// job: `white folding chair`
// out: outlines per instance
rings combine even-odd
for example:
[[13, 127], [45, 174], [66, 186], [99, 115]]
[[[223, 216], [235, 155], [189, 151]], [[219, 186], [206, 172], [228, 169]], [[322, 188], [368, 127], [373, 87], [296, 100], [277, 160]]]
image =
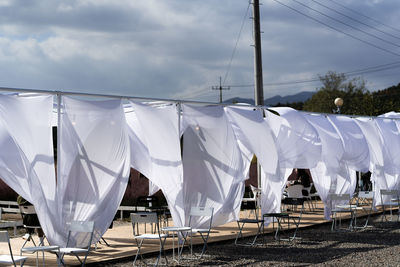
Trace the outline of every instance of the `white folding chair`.
[[[84, 266], [91, 247], [93, 237], [94, 229], [94, 221], [72, 221], [69, 226], [68, 236], [67, 241], [66, 247], [61, 248], [51, 251], [57, 254], [62, 264], [65, 265], [63, 259], [65, 254], [70, 254], [75, 256], [79, 261], [82, 267]], [[83, 261], [78, 255], [84, 256]]]
[[192, 234], [191, 238], [193, 238], [193, 235], [197, 233], [200, 234], [201, 237], [204, 243], [200, 258], [202, 257], [207, 247], [207, 244], [211, 229], [212, 225], [213, 214], [214, 208], [210, 207], [191, 207], [190, 213], [189, 216], [189, 226], [192, 227], [192, 221], [193, 217], [201, 217], [206, 218], [208, 219], [207, 228], [192, 228]]
[[[351, 201], [351, 197], [350, 194], [329, 194], [329, 198], [331, 210], [332, 224], [331, 230], [333, 231], [338, 230], [345, 230], [341, 227], [342, 215], [346, 213], [350, 215], [350, 219], [349, 228], [346, 230], [351, 230], [353, 227], [354, 212], [356, 208], [356, 205], [352, 205], [350, 201]], [[339, 224], [338, 226], [338, 222], [339, 220]]]
[[[381, 189], [380, 191], [381, 199], [381, 203], [383, 211], [382, 218], [382, 223], [384, 218], [388, 221], [386, 212], [388, 208], [390, 215], [390, 221], [392, 221], [393, 214], [393, 210], [394, 208], [398, 208], [398, 212], [400, 211], [399, 200], [400, 202], [399, 193], [397, 190], [389, 190]], [[400, 216], [398, 216], [398, 220], [400, 220]]]
[[[159, 250], [159, 254], [155, 263], [154, 262], [154, 266], [158, 266], [160, 261], [161, 255], [164, 253], [165, 265], [168, 265], [168, 261], [165, 254], [164, 247], [165, 242], [168, 235], [160, 233], [159, 222], [158, 217], [156, 212], [140, 212], [136, 213], [131, 213], [131, 218], [133, 229], [133, 233], [137, 246], [137, 252], [135, 258], [133, 262], [133, 266], [136, 266], [136, 262], [139, 255], [140, 255], [142, 261], [145, 261], [141, 252], [141, 250], [144, 240], [159, 240], [159, 244], [160, 246]], [[144, 229], [146, 228], [139, 225], [145, 225], [147, 224], [155, 225], [155, 233], [146, 233], [140, 234], [138, 229], [142, 228]]]
[[28, 257], [22, 256], [15, 256], [13, 255], [11, 246], [8, 233], [7, 231], [0, 231], [0, 242], [3, 243], [8, 243], [9, 253], [10, 254], [4, 255], [0, 255], [0, 264], [2, 264], [13, 265], [14, 267], [18, 266], [15, 264], [21, 264], [21, 267], [23, 266], [27, 258]]
[[354, 221], [355, 228], [363, 228], [370, 227], [372, 226], [368, 225], [369, 219], [372, 213], [373, 208], [374, 196], [374, 192], [372, 191], [359, 191], [357, 195], [357, 200], [356, 204], [358, 208], [361, 208], [366, 214], [367, 212], [367, 218], [364, 225], [362, 226], [357, 226], [357, 221], [356, 223], [357, 216], [355, 216], [355, 223]]

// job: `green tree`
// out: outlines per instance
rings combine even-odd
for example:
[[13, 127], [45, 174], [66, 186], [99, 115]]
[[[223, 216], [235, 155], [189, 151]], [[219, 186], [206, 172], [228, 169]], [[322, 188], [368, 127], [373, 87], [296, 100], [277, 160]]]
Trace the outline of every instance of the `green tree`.
[[322, 76], [318, 76], [323, 86], [317, 89], [318, 91], [309, 100], [304, 103], [303, 110], [314, 112], [332, 113], [336, 110], [336, 106], [334, 104], [334, 100], [339, 97], [343, 99], [344, 104], [341, 108], [341, 114], [358, 115], [373, 115], [373, 100], [371, 95], [365, 86], [365, 81], [360, 78], [354, 78], [350, 80], [343, 74], [339, 74], [330, 70], [328, 73]]

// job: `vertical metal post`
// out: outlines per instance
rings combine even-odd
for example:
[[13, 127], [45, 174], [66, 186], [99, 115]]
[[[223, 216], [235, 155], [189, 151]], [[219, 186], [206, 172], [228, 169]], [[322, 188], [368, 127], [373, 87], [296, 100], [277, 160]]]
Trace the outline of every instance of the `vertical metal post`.
[[[264, 106], [263, 85], [262, 61], [261, 46], [261, 38], [260, 23], [259, 0], [253, 0], [253, 20], [254, 42], [254, 61], [255, 83], [255, 93], [254, 97], [256, 106]], [[257, 187], [261, 189], [261, 167], [257, 159], [257, 183], [258, 183]]]
[[262, 59], [261, 46], [261, 38], [260, 23], [259, 0], [253, 0], [253, 19], [254, 41], [254, 60], [255, 82], [255, 105], [257, 106], [261, 105], [262, 106], [264, 105], [263, 86]]
[[60, 165], [61, 143], [60, 136], [61, 138], [61, 93], [57, 93], [57, 159], [56, 166], [57, 170], [56, 175], [56, 180], [57, 184], [58, 184], [60, 177]]

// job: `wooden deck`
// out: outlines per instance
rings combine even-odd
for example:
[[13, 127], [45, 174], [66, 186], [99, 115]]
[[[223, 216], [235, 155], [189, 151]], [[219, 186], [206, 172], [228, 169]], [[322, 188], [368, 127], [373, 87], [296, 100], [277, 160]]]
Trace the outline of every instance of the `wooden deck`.
[[[132, 235], [132, 227], [130, 223], [126, 222], [117, 222], [112, 229], [110, 229], [105, 233], [104, 238], [110, 246], [106, 246], [104, 242], [99, 243], [96, 249], [93, 249], [88, 256], [87, 263], [93, 263], [107, 261], [114, 261], [120, 259], [132, 259], [136, 252], [136, 247]], [[230, 240], [234, 241], [238, 231], [238, 227], [236, 222], [232, 222], [212, 229], [208, 243]], [[317, 224], [328, 223], [323, 217], [323, 207], [322, 202], [317, 202], [317, 208], [311, 212], [307, 205], [303, 214], [300, 227], [309, 227]], [[20, 255], [19, 250], [24, 242], [23, 238], [20, 236], [11, 238], [11, 243], [14, 255]], [[255, 224], [246, 224], [243, 230], [243, 236], [249, 236], [254, 235], [257, 229]], [[56, 255], [45, 252], [46, 266], [56, 266]], [[23, 254], [29, 258], [24, 266], [36, 266], [36, 254]], [[143, 251], [150, 252], [154, 252], [158, 250], [158, 243], [146, 243]], [[265, 229], [266, 237], [266, 242], [274, 242], [272, 232], [272, 224]], [[66, 255], [65, 261], [68, 266], [72, 266], [79, 265], [78, 259]], [[8, 253], [8, 249], [5, 244], [0, 244], [0, 253]], [[171, 238], [167, 238], [165, 249], [172, 249], [172, 243]], [[360, 212], [356, 213], [360, 216], [366, 216], [365, 212]], [[202, 240], [195, 240], [193, 244], [201, 244]], [[41, 263], [42, 254], [39, 254], [39, 266]], [[297, 235], [301, 236], [301, 229]], [[246, 217], [247, 213], [242, 215]]]

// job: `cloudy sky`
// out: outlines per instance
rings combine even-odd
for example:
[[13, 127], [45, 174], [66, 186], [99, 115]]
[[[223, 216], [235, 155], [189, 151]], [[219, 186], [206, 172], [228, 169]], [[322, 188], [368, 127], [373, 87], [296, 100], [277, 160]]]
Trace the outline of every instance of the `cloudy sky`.
[[[251, 7], [248, 0], [44, 0], [37, 1], [0, 0], [0, 87], [52, 90], [159, 98], [207, 101], [218, 102], [218, 91], [212, 90], [212, 86], [218, 85], [220, 75], [224, 85], [231, 86], [230, 90], [224, 91], [224, 99], [237, 96], [250, 98], [254, 97], [253, 60]], [[276, 95], [289, 95], [304, 91], [313, 91], [320, 85], [316, 78], [330, 70], [359, 76], [366, 80], [368, 89], [373, 91], [400, 83], [400, 0], [260, 0], [264, 86], [265, 99]]]

